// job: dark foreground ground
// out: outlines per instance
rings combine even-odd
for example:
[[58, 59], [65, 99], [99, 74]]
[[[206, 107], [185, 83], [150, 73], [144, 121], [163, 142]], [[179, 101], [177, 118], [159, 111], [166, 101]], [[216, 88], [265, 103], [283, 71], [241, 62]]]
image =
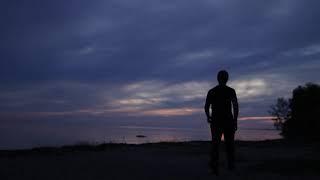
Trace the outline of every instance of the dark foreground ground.
[[30, 150], [8, 151], [0, 151], [0, 180], [14, 179], [19, 180], [49, 180], [70, 179], [79, 180], [86, 179], [90, 180], [115, 179], [184, 179], [261, 179], [320, 179], [320, 148], [319, 144], [313, 143], [297, 143], [280, 140], [273, 141], [251, 142], [237, 142], [237, 168], [235, 172], [227, 172], [226, 167], [224, 153], [221, 154], [221, 173], [219, 177], [212, 175], [208, 170], [207, 164], [208, 162], [209, 142], [162, 143], [138, 145], [112, 144], [106, 144], [94, 146], [85, 145], [69, 146], [58, 148], [39, 148]]

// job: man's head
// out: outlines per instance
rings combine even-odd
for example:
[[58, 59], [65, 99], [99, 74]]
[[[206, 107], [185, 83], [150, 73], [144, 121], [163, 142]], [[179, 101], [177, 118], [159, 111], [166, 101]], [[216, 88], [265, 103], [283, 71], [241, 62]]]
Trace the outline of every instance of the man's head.
[[227, 83], [228, 79], [229, 76], [227, 71], [223, 70], [222, 70], [218, 72], [217, 79], [220, 85], [225, 85]]

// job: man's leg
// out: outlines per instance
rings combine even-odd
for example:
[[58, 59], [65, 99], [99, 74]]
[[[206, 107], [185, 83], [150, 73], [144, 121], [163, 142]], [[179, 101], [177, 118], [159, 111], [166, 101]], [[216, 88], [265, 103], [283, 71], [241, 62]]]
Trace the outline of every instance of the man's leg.
[[233, 131], [228, 131], [224, 132], [224, 138], [226, 146], [227, 159], [228, 163], [228, 167], [231, 171], [232, 170], [235, 168], [234, 162], [235, 164], [235, 149], [234, 138], [235, 132]]
[[222, 133], [221, 129], [215, 127], [211, 125], [210, 127], [211, 129], [212, 140], [211, 151], [211, 159], [210, 163], [211, 167], [216, 171], [217, 174], [219, 162], [219, 147], [221, 140]]

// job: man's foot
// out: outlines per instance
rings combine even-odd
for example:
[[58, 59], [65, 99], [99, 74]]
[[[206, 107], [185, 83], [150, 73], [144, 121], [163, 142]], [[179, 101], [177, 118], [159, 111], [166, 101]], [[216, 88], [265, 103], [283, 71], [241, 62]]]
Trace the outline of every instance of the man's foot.
[[230, 171], [234, 171], [235, 169], [235, 165], [234, 164], [230, 164], [229, 166], [228, 164], [228, 170]]
[[210, 172], [215, 175], [219, 175], [219, 170], [218, 166], [211, 162], [209, 162], [209, 165], [208, 163], [210, 170]]
[[217, 177], [219, 174], [219, 169], [216, 165], [215, 167], [212, 167], [212, 174], [216, 175]]

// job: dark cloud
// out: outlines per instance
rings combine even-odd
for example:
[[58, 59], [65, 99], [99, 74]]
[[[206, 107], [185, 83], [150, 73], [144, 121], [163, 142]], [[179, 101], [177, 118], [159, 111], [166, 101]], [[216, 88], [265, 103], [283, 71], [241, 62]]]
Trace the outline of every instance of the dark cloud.
[[[153, 2], [145, 0], [132, 1], [128, 0], [96, 1], [92, 2], [79, 0], [69, 1], [47, 1], [33, 0], [28, 2], [2, 1], [0, 8], [1, 29], [0, 34], [0, 52], [1, 56], [0, 67], [0, 105], [2, 114], [25, 112], [60, 112], [59, 118], [66, 119], [63, 114], [73, 113], [83, 115], [83, 111], [96, 115], [106, 115], [115, 118], [121, 114], [143, 112], [142, 114], [181, 113], [188, 111], [182, 108], [193, 108], [199, 114], [207, 90], [215, 84], [215, 74], [220, 69], [230, 70], [231, 84], [237, 89], [240, 99], [242, 116], [253, 116], [267, 115], [268, 106], [279, 96], [289, 96], [292, 89], [298, 85], [309, 81], [318, 82], [319, 71], [320, 45], [319, 2], [315, 0], [306, 2], [297, 0], [271, 1], [260, 2], [252, 0], [242, 1], [213, 1], [205, 0], [190, 2], [176, 0]], [[174, 109], [173, 113], [167, 109]]]

